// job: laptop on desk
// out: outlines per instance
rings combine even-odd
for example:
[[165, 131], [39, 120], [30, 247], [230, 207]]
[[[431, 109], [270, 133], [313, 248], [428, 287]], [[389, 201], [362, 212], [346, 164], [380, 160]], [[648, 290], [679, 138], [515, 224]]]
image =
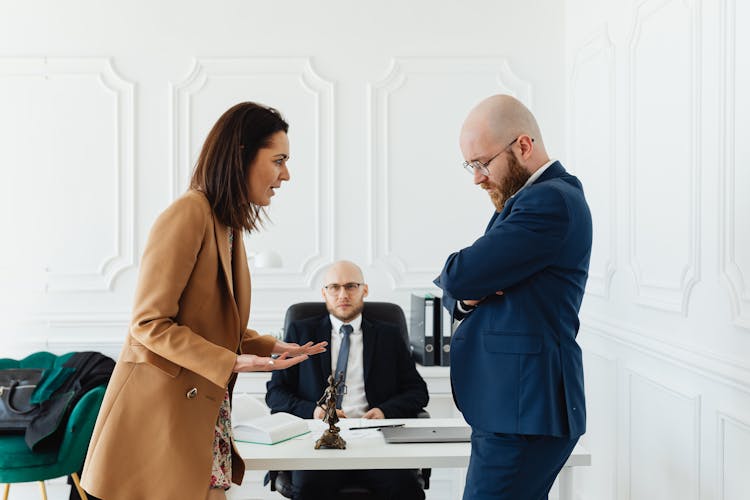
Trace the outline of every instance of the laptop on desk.
[[402, 427], [382, 428], [381, 431], [385, 439], [386, 443], [423, 443], [464, 442], [469, 442], [471, 437], [471, 428], [467, 426], [462, 426], [458, 427]]

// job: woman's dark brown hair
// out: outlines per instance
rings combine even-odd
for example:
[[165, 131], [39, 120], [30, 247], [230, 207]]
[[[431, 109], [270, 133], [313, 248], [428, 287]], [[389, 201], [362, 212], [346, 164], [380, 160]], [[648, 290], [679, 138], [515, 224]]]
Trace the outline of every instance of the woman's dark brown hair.
[[196, 164], [189, 188], [204, 192], [220, 222], [228, 227], [250, 231], [257, 229], [265, 213], [263, 208], [250, 202], [248, 198], [248, 171], [260, 148], [268, 147], [271, 136], [279, 131], [288, 132], [288, 125], [277, 110], [252, 102], [243, 102], [232, 107], [220, 117], [207, 136]]

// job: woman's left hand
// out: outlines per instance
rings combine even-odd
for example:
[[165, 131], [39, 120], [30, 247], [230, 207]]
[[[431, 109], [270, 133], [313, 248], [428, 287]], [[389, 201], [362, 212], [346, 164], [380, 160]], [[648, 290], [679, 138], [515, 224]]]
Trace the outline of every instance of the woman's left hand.
[[269, 357], [265, 357], [248, 354], [242, 354], [237, 356], [233, 370], [235, 372], [245, 372], [268, 371], [282, 370], [300, 363], [309, 358], [305, 355], [294, 357], [288, 357], [286, 352], [275, 359]]
[[328, 343], [324, 341], [316, 344], [311, 341], [301, 346], [296, 343], [289, 343], [278, 340], [273, 350], [274, 353], [287, 353], [290, 357], [306, 355], [309, 356], [324, 352]]

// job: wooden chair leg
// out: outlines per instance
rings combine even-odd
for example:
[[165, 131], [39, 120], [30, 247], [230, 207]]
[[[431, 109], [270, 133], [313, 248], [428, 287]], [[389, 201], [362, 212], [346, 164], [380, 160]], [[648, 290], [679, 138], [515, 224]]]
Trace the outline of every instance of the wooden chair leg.
[[70, 473], [72, 478], [75, 486], [81, 499], [82, 500], [88, 500], [88, 496], [82, 488], [80, 484], [79, 476], [78, 476], [77, 472]]
[[44, 481], [38, 481], [42, 495], [42, 500], [48, 500], [46, 489], [46, 487]]
[[8, 500], [9, 491], [10, 487], [10, 483], [9, 483], [5, 484], [3, 499], [4, 500]]

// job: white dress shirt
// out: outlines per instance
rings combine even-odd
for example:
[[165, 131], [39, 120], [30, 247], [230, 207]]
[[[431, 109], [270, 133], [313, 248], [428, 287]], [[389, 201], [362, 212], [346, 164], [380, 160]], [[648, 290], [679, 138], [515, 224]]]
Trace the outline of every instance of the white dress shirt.
[[[343, 396], [342, 409], [348, 418], [360, 418], [369, 408], [365, 393], [363, 357], [363, 334], [361, 326], [362, 316], [360, 315], [346, 324], [352, 325], [353, 331], [350, 335], [350, 345], [346, 376], [347, 393]], [[331, 373], [336, 373], [336, 365], [343, 337], [339, 330], [344, 323], [333, 315], [329, 315], [332, 326], [331, 339]]]

